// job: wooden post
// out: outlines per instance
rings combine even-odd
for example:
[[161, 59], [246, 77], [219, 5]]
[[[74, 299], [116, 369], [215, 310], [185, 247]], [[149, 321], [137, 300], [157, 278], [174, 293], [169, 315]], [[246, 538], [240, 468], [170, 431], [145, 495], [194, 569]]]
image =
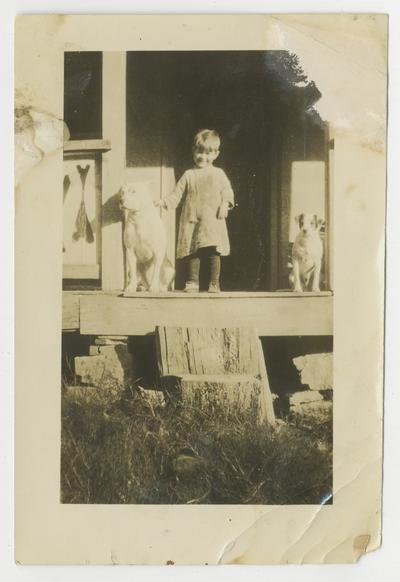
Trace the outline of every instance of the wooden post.
[[334, 278], [333, 265], [334, 261], [333, 246], [333, 232], [334, 202], [333, 198], [334, 188], [333, 180], [334, 170], [334, 137], [332, 127], [327, 123], [327, 140], [328, 140], [326, 156], [326, 238], [327, 236], [326, 245], [327, 282], [329, 291], [334, 289]]
[[[161, 210], [161, 217], [164, 223], [167, 234], [167, 256], [173, 266], [175, 267], [175, 231], [176, 211], [171, 211]], [[175, 176], [173, 167], [167, 167], [161, 164], [161, 172], [160, 197], [164, 198], [172, 192], [175, 185]]]
[[124, 287], [124, 259], [122, 239], [122, 224], [118, 204], [118, 192], [124, 180], [126, 163], [126, 52], [103, 52], [103, 137], [111, 141], [111, 149], [103, 155], [102, 176], [102, 202], [103, 206], [102, 219], [102, 253], [101, 268], [102, 290], [118, 290]]

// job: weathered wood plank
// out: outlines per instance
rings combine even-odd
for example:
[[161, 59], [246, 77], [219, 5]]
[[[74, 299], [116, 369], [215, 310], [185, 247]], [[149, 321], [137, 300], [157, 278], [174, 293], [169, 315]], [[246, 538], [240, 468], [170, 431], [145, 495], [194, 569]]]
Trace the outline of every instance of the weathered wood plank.
[[[189, 294], [191, 299], [200, 299], [204, 300], [208, 299], [213, 300], [231, 298], [269, 298], [320, 297], [325, 297], [334, 295], [331, 291], [324, 291], [314, 292], [310, 291], [302, 292], [296, 292], [288, 290], [281, 290], [273, 292], [243, 291], [223, 291], [217, 294], [210, 294], [203, 292]], [[125, 292], [121, 294], [121, 292], [117, 290], [109, 291], [106, 293], [125, 297], [126, 298], [136, 298], [140, 297], [149, 298], [167, 298], [171, 299], [188, 298], [188, 294], [182, 291], [170, 291], [162, 293], [152, 294], [148, 292]]]
[[101, 153], [102, 152], [109, 151], [111, 148], [110, 140], [96, 139], [90, 139], [86, 140], [70, 140], [64, 143], [64, 153], [68, 154], [72, 152], [74, 153], [83, 151], [92, 153], [95, 152]]
[[265, 388], [260, 380], [251, 375], [215, 375], [211, 376], [203, 375], [189, 375], [180, 377], [174, 376], [165, 377], [162, 381], [164, 385], [164, 392], [170, 402], [181, 402], [185, 406], [191, 406], [197, 409], [212, 410], [214, 403], [222, 404], [227, 413], [237, 408], [243, 410], [253, 405], [255, 398], [258, 404], [258, 420], [262, 422], [266, 420], [273, 425], [276, 417], [267, 417], [265, 406], [266, 401]]
[[269, 423], [273, 423], [275, 420], [275, 414], [273, 406], [273, 402], [267, 373], [267, 369], [261, 342], [258, 338], [258, 346], [259, 361], [261, 381], [262, 385], [267, 387], [261, 394], [263, 409], [265, 412], [265, 416]]
[[306, 294], [299, 296], [288, 294], [276, 296], [272, 294], [265, 296], [213, 296], [207, 294], [192, 296], [171, 293], [167, 296], [153, 297], [143, 294], [130, 298], [107, 295], [82, 295], [80, 302], [80, 330], [82, 334], [105, 335], [145, 335], [153, 332], [157, 325], [170, 326], [197, 327], [231, 327], [233, 322], [237, 327], [252, 327], [257, 329], [259, 336], [326, 335], [333, 335], [333, 296], [326, 294], [316, 296]]
[[180, 375], [184, 374], [199, 375], [205, 374], [212, 375], [241, 374], [245, 373], [255, 375], [259, 374], [259, 365], [258, 338], [251, 328], [219, 328], [207, 327], [197, 328], [156, 326], [156, 333], [157, 343], [159, 350], [160, 375]]
[[209, 327], [197, 328], [156, 326], [157, 361], [159, 365], [161, 384], [172, 399], [197, 406], [209, 407], [215, 401], [230, 409], [235, 406], [246, 408], [256, 405], [258, 420], [273, 424], [275, 420], [272, 397], [269, 385], [261, 343], [255, 330], [250, 328], [221, 328]]
[[100, 277], [100, 268], [99, 264], [75, 264], [77, 265], [69, 264], [63, 264], [63, 279], [91, 279], [98, 280]]
[[63, 307], [62, 318], [62, 327], [63, 331], [74, 330], [79, 330], [79, 304], [80, 296], [77, 294], [67, 294], [63, 293], [62, 302]]

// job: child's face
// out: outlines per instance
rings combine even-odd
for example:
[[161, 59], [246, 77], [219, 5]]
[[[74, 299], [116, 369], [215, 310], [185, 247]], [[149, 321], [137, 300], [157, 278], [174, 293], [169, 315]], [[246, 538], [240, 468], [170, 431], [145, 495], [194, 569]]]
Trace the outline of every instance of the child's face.
[[213, 161], [218, 157], [219, 153], [218, 149], [210, 147], [206, 145], [198, 145], [194, 147], [193, 152], [193, 156], [195, 165], [199, 168], [203, 168], [212, 165]]

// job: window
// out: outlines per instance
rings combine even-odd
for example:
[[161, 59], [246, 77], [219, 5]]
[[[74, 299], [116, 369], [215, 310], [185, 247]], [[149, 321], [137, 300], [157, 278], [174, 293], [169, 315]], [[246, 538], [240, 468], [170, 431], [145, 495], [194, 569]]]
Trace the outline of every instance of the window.
[[93, 139], [98, 139], [102, 137], [102, 52], [66, 52], [64, 64], [64, 119], [70, 132], [70, 140]]

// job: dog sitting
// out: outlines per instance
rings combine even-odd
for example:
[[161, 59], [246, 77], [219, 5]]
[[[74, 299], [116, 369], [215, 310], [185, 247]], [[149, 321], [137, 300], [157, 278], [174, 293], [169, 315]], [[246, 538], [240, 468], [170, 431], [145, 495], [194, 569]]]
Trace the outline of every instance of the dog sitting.
[[124, 228], [123, 237], [125, 249], [125, 293], [130, 293], [138, 291], [163, 292], [167, 291], [174, 277], [174, 270], [166, 255], [166, 248], [167, 242], [165, 228], [158, 211], [154, 205], [146, 184], [127, 183], [120, 190], [120, 206], [124, 216]]
[[320, 292], [320, 279], [323, 251], [323, 245], [320, 234], [320, 231], [324, 220], [318, 219], [317, 215], [311, 214], [303, 213], [294, 218], [300, 229], [293, 244], [292, 253], [292, 271], [289, 278], [293, 291], [298, 292], [309, 291]]

